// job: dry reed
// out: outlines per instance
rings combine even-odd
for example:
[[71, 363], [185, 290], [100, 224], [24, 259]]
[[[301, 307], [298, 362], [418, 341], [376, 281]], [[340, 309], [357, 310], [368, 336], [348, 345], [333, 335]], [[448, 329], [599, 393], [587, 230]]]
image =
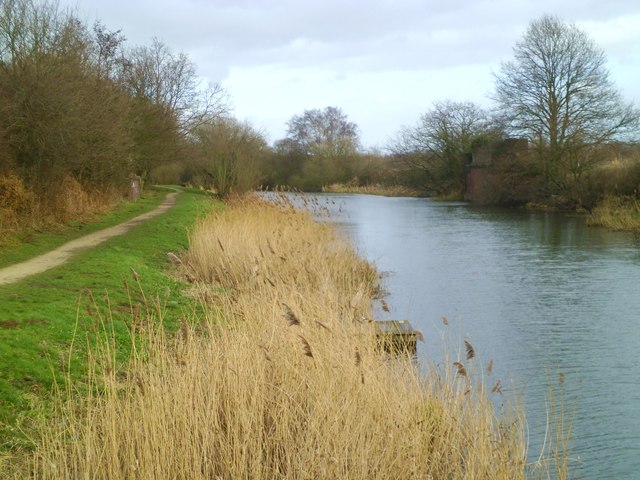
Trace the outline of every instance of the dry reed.
[[370, 317], [372, 299], [378, 294], [377, 275], [330, 227], [312, 222], [308, 215], [285, 207], [245, 199], [232, 201], [226, 209], [199, 223], [191, 235], [189, 252], [183, 258], [183, 275], [196, 279], [192, 293], [208, 306], [205, 318], [183, 323], [176, 336], [164, 332], [160, 314], [148, 308], [145, 321], [149, 328], [125, 369], [114, 368], [114, 348], [107, 336], [101, 347], [91, 352], [91, 393], [76, 395], [70, 388], [60, 409], [60, 422], [46, 433], [31, 470], [35, 478], [138, 479], [161, 478], [184, 479], [338, 479], [525, 479], [527, 468], [522, 417], [517, 409], [499, 420], [488, 391], [474, 379], [471, 343], [466, 348], [467, 358], [444, 370], [430, 368], [424, 373], [409, 357], [390, 358], [377, 350]]
[[374, 195], [394, 197], [416, 197], [424, 195], [417, 190], [412, 188], [400, 185], [391, 185], [371, 184], [359, 186], [347, 183], [334, 183], [322, 187], [322, 191], [328, 193], [348, 193]]
[[617, 197], [615, 196], [608, 196], [599, 203], [594, 209], [587, 221], [588, 224], [594, 226], [602, 226], [611, 230], [618, 231], [627, 231], [640, 232], [640, 202], [637, 198], [630, 196]]

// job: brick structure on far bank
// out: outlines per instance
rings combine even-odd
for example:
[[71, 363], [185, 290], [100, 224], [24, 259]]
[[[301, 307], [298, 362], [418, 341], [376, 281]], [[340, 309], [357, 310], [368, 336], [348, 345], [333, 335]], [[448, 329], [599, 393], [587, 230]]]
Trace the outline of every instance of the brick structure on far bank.
[[465, 195], [465, 200], [475, 204], [492, 203], [492, 191], [493, 187], [492, 176], [498, 166], [508, 164], [513, 164], [528, 155], [528, 143], [527, 139], [519, 138], [511, 138], [487, 143], [476, 147], [468, 158]]

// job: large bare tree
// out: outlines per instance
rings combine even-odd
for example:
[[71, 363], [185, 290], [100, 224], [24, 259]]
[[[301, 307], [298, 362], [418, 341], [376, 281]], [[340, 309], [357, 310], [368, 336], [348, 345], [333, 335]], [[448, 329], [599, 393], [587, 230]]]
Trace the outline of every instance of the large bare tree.
[[150, 46], [142, 46], [132, 49], [123, 61], [122, 82], [135, 98], [149, 100], [152, 104], [165, 110], [167, 114], [175, 117], [180, 128], [185, 133], [214, 117], [226, 114], [228, 110], [226, 93], [219, 84], [212, 84], [207, 87], [201, 85], [196, 72], [196, 66], [185, 53], [174, 54], [168, 46], [154, 37]]
[[155, 38], [150, 45], [137, 47], [130, 50], [122, 60], [120, 80], [132, 98], [131, 119], [132, 157], [138, 173], [145, 176], [160, 165], [176, 162], [178, 158], [184, 155], [184, 148], [189, 137], [195, 129], [214, 118], [222, 117], [227, 111], [226, 94], [219, 84], [214, 84], [204, 88], [201, 84], [196, 73], [196, 66], [184, 52], [176, 54], [166, 44]]
[[309, 155], [329, 154], [333, 155], [350, 154], [356, 151], [358, 146], [358, 129], [356, 124], [349, 121], [347, 116], [339, 107], [327, 107], [322, 110], [317, 109], [307, 110], [301, 115], [294, 115], [288, 123], [287, 137], [302, 150]]
[[447, 100], [435, 102], [432, 108], [421, 116], [417, 126], [403, 127], [387, 149], [422, 178], [422, 186], [430, 193], [439, 194], [460, 193], [464, 189], [466, 168], [465, 163], [467, 157], [471, 152], [472, 144], [482, 136], [491, 134], [491, 124], [488, 113], [472, 102], [459, 102]]
[[318, 109], [306, 110], [303, 114], [293, 116], [288, 123], [287, 138], [278, 145], [286, 148], [300, 164], [300, 176], [296, 184], [306, 190], [315, 190], [327, 184], [335, 182], [345, 182], [351, 179], [353, 172], [353, 164], [359, 148], [358, 128], [339, 107], [329, 107]]
[[551, 186], [562, 191], [578, 181], [580, 176], [591, 166], [589, 148], [614, 139], [623, 139], [636, 132], [638, 125], [638, 114], [631, 104], [625, 103], [609, 77], [604, 53], [585, 32], [552, 16], [544, 16], [530, 24], [524, 36], [514, 47], [514, 59], [502, 64], [500, 73], [495, 76], [496, 93], [495, 98], [512, 134], [528, 138], [539, 154], [545, 174]]

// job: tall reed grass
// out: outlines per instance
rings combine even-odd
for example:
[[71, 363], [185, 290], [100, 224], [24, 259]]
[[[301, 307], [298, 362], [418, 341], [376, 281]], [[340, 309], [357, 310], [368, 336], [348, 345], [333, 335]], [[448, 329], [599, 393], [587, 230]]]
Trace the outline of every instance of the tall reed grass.
[[[45, 432], [30, 469], [33, 478], [122, 479], [375, 479], [522, 479], [533, 471], [526, 461], [523, 411], [515, 408], [498, 418], [489, 391], [473, 377], [475, 351], [469, 343], [465, 356], [447, 368], [421, 368], [409, 357], [390, 357], [378, 349], [371, 320], [371, 304], [379, 293], [378, 275], [333, 229], [286, 205], [271, 205], [247, 198], [233, 200], [225, 209], [200, 222], [192, 232], [189, 250], [182, 258], [181, 274], [193, 282], [192, 295], [207, 306], [204, 318], [185, 319], [175, 336], [162, 329], [162, 309], [147, 309], [141, 320], [147, 333], [133, 342], [134, 352], [126, 369], [115, 366], [115, 347], [108, 336], [89, 356], [91, 371], [88, 393], [77, 394], [72, 387], [63, 395], [56, 421]], [[546, 479], [549, 468], [541, 463], [535, 473]], [[109, 331], [109, 315], [104, 312], [100, 321]]]
[[328, 193], [351, 193], [397, 197], [415, 197], [422, 196], [420, 192], [415, 189], [401, 185], [384, 185], [378, 184], [356, 185], [348, 183], [334, 183], [322, 187], [322, 191]]
[[588, 225], [601, 226], [616, 231], [625, 231], [640, 232], [640, 201], [636, 198], [632, 196], [608, 196], [601, 201], [594, 209], [587, 221]]

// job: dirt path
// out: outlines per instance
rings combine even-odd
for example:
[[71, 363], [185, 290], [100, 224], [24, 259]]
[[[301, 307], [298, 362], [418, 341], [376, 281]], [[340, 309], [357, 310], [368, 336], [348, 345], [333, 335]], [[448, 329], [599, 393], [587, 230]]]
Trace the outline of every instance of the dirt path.
[[43, 272], [66, 262], [77, 252], [94, 247], [107, 240], [125, 233], [140, 223], [157, 216], [169, 210], [175, 203], [178, 192], [173, 192], [168, 194], [164, 201], [154, 210], [140, 215], [124, 223], [92, 233], [69, 242], [47, 253], [8, 267], [0, 269], [0, 285], [12, 283], [29, 276]]

